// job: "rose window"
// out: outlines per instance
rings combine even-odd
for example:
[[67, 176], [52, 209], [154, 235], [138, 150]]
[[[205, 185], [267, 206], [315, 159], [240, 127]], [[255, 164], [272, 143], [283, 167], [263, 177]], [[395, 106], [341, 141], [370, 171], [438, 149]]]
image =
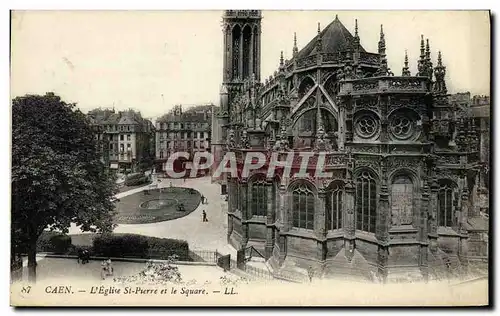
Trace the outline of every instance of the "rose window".
[[378, 124], [372, 116], [366, 115], [364, 116], [363, 116], [357, 120], [357, 129], [358, 133], [361, 137], [368, 138], [373, 136], [378, 130]]
[[401, 139], [407, 139], [412, 135], [413, 129], [413, 124], [412, 120], [406, 117], [398, 116], [391, 120], [390, 127], [392, 133], [396, 138]]

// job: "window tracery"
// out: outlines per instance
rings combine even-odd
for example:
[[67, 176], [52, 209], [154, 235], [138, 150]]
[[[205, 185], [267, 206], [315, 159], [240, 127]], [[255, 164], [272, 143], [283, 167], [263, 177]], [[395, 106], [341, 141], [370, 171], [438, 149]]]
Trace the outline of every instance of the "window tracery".
[[252, 188], [252, 207], [251, 211], [253, 216], [267, 216], [267, 183], [263, 180], [258, 180], [251, 183]]
[[454, 186], [452, 182], [448, 180], [443, 180], [439, 182], [438, 201], [438, 226], [447, 227], [452, 227], [454, 223], [453, 217], [455, 197], [454, 196]]
[[326, 199], [325, 203], [326, 209], [326, 230], [332, 230], [341, 229], [343, 226], [343, 216], [344, 190], [342, 183], [335, 183], [331, 185], [329, 190], [326, 195]]
[[356, 179], [356, 200], [355, 204], [356, 214], [356, 229], [373, 233], [376, 231], [376, 216], [377, 194], [377, 186], [376, 181], [370, 171], [362, 171]]
[[404, 175], [401, 175], [394, 178], [392, 185], [391, 199], [392, 217], [392, 226], [408, 225], [412, 225], [413, 207], [413, 183], [409, 177]]
[[293, 189], [292, 194], [292, 223], [293, 227], [302, 229], [313, 230], [314, 228], [314, 219], [315, 201], [315, 197], [313, 191], [306, 184], [302, 183]]
[[363, 115], [359, 117], [356, 121], [356, 130], [358, 135], [363, 138], [370, 138], [374, 136], [379, 130], [380, 127], [378, 121], [374, 116], [375, 115], [367, 114], [363, 114]]

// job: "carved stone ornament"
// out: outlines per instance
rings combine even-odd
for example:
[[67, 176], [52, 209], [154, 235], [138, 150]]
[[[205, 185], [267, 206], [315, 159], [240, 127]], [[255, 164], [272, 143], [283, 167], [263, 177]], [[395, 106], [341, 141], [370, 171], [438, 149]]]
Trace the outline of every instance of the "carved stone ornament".
[[379, 169], [379, 163], [377, 160], [364, 158], [355, 158], [355, 162], [356, 168], [365, 167], [369, 167], [376, 171], [380, 170]]
[[228, 133], [228, 136], [226, 144], [229, 148], [234, 148], [236, 147], [235, 140], [235, 133], [233, 129], [230, 129]]
[[249, 140], [248, 138], [247, 131], [245, 130], [242, 131], [241, 142], [241, 148], [247, 149], [250, 148]]
[[362, 81], [353, 84], [353, 90], [355, 91], [359, 91], [374, 90], [378, 88], [378, 82], [376, 81], [366, 82]]
[[421, 160], [419, 159], [408, 159], [400, 157], [391, 157], [387, 159], [387, 167], [389, 172], [395, 171], [399, 169], [405, 168], [406, 169], [414, 170], [420, 167], [421, 165]]

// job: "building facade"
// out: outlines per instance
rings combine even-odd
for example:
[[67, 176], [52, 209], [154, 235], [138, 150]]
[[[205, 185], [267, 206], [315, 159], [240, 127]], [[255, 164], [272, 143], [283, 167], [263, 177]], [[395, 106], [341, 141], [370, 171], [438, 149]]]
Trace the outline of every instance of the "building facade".
[[139, 112], [130, 109], [125, 111], [119, 111], [117, 112], [113, 109], [105, 109], [100, 108], [92, 110], [88, 113], [88, 117], [92, 125], [96, 132], [96, 137], [101, 143], [103, 157], [103, 161], [112, 169], [135, 172], [139, 169], [139, 165], [144, 161], [150, 159], [151, 155], [151, 138], [154, 134], [154, 128], [150, 120], [144, 119]]
[[[402, 62], [402, 71], [397, 75], [388, 68], [386, 56], [386, 39], [381, 26], [377, 53], [367, 52], [361, 44], [356, 20], [353, 36], [337, 17], [323, 30], [318, 24], [318, 34], [300, 51], [294, 41], [292, 58], [286, 61], [281, 54], [279, 69], [270, 77], [260, 82], [261, 11], [224, 11], [223, 20], [224, 60], [220, 103], [213, 149], [217, 163], [228, 150], [236, 154], [239, 175], [216, 179], [228, 187], [228, 242], [239, 250], [252, 245], [265, 253], [269, 267], [276, 273], [305, 273], [312, 268], [317, 276], [324, 277], [346, 275], [368, 279], [435, 278], [465, 271], [468, 267], [469, 221], [474, 186], [481, 169], [479, 132], [471, 117], [450, 102], [445, 79], [446, 69], [439, 51], [436, 66], [432, 64], [430, 42], [421, 37], [417, 74], [410, 74], [408, 55]], [[243, 178], [241, 172], [245, 154], [262, 151], [267, 157], [293, 154], [292, 174], [287, 176], [279, 166], [273, 177], [267, 177], [267, 165]], [[334, 175], [327, 179], [315, 177], [315, 165], [323, 156], [326, 170]], [[296, 176], [302, 164], [301, 152], [309, 152], [308, 177]]]
[[177, 105], [170, 112], [157, 119], [156, 124], [156, 152], [155, 159], [157, 167], [157, 171], [167, 171], [167, 160], [172, 153], [179, 152], [188, 152], [192, 160], [193, 155], [197, 152], [211, 151], [210, 145], [211, 139], [212, 111], [213, 105], [203, 105], [193, 106], [184, 111], [181, 105]]

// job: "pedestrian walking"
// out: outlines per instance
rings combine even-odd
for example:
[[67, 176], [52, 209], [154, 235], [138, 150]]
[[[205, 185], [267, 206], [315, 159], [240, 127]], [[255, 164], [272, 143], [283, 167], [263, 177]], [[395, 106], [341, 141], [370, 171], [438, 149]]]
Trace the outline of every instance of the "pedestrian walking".
[[203, 210], [202, 215], [202, 221], [204, 222], [208, 222], [207, 215], [205, 211], [206, 210]]

